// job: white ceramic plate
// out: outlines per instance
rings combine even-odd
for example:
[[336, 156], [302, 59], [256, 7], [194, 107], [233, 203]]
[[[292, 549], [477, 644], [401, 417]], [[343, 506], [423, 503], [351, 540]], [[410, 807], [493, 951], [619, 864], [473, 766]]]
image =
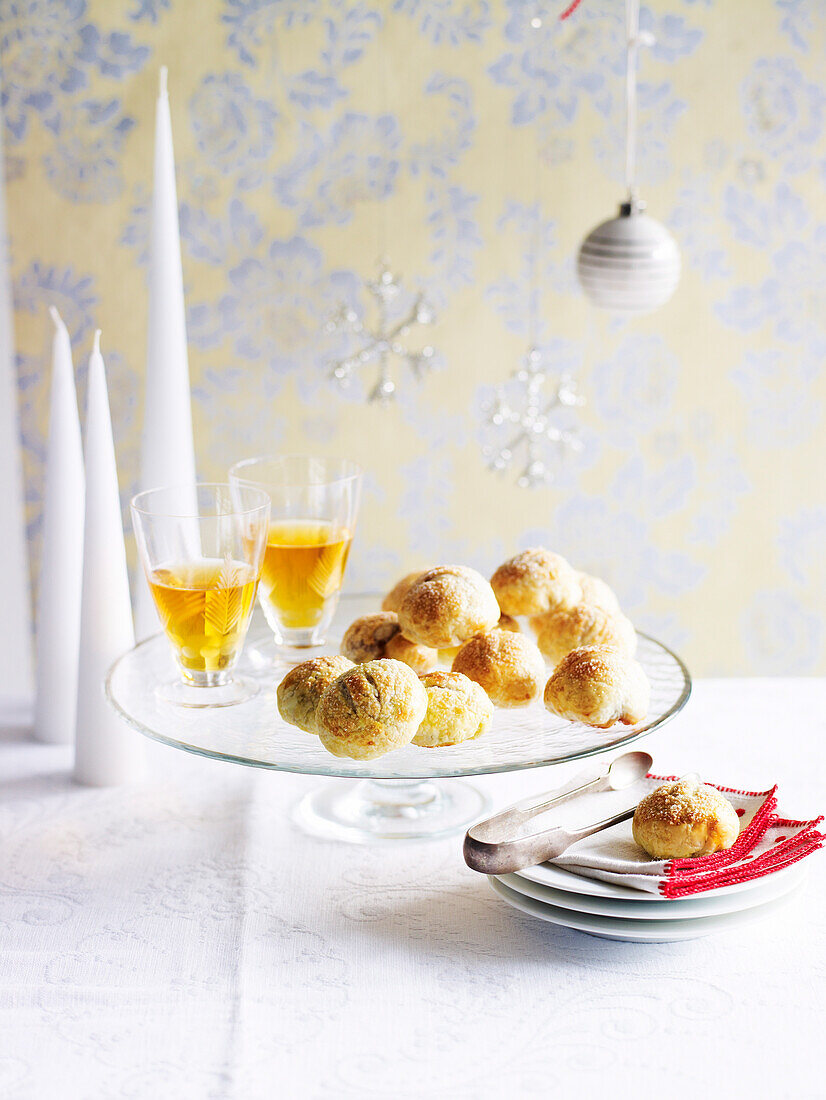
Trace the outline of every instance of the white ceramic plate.
[[[673, 899], [654, 894], [642, 895], [640, 891], [600, 880], [584, 877], [547, 863], [518, 871], [519, 877], [554, 889], [576, 894], [621, 900], [636, 901], [645, 900], [660, 904], [678, 904], [687, 899]], [[799, 864], [794, 864], [789, 867], [775, 872], [769, 876], [731, 885], [704, 892], [703, 897], [717, 897], [760, 889], [767, 881], [770, 876], [772, 880], [780, 880], [785, 877], [793, 877], [799, 869]]]
[[[633, 900], [602, 897], [556, 889], [531, 881], [519, 874], [495, 876], [515, 892], [556, 907], [582, 913], [639, 920], [681, 920], [739, 912], [762, 904], [783, 896], [798, 885], [808, 872], [803, 860], [785, 870], [755, 881], [755, 890], [730, 893], [717, 891], [687, 898], [664, 899], [651, 895], [651, 900], [641, 892], [631, 891], [636, 895]], [[670, 905], [660, 904], [664, 900], [672, 901]]]
[[699, 938], [712, 934], [733, 930], [749, 922], [774, 913], [787, 904], [798, 892], [793, 890], [780, 898], [739, 912], [680, 920], [658, 920], [642, 921], [574, 912], [539, 901], [516, 892], [492, 876], [489, 881], [494, 891], [506, 902], [521, 912], [552, 924], [573, 929], [601, 938], [628, 942], [647, 943], [675, 942]]

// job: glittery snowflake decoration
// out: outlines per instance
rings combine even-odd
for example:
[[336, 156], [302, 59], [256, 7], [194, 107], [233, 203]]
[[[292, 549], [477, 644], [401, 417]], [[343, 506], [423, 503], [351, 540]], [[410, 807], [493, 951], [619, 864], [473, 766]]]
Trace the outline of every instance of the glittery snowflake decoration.
[[327, 334], [344, 336], [353, 349], [350, 353], [332, 362], [331, 379], [342, 389], [348, 389], [362, 369], [377, 366], [376, 380], [367, 397], [369, 402], [386, 404], [393, 400], [397, 391], [391, 368], [394, 361], [405, 365], [417, 381], [434, 368], [436, 351], [430, 344], [412, 351], [403, 340], [414, 325], [428, 325], [434, 322], [434, 313], [423, 292], [413, 295], [403, 289], [402, 281], [383, 262], [377, 278], [365, 283], [372, 300], [376, 323], [371, 327], [352, 306], [343, 305], [324, 327]]
[[520, 368], [504, 386], [498, 387], [494, 398], [483, 407], [484, 424], [495, 441], [482, 447], [482, 452], [491, 470], [502, 472], [518, 466], [517, 484], [522, 487], [534, 488], [552, 484], [567, 453], [582, 451], [582, 442], [575, 426], [568, 426], [571, 417], [565, 417], [564, 410], [583, 405], [585, 400], [578, 392], [576, 381], [569, 373], [556, 374], [547, 366], [543, 351], [533, 346], [526, 355]]

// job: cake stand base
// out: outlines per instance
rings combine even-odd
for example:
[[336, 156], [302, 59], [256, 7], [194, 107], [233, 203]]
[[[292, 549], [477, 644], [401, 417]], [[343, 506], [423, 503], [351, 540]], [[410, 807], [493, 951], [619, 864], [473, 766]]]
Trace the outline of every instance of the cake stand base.
[[318, 836], [355, 843], [407, 840], [417, 841], [438, 839], [462, 832], [485, 815], [490, 806], [487, 796], [470, 784], [455, 779], [435, 781], [377, 780], [335, 781], [313, 790], [300, 801], [295, 810], [294, 819], [304, 830]]

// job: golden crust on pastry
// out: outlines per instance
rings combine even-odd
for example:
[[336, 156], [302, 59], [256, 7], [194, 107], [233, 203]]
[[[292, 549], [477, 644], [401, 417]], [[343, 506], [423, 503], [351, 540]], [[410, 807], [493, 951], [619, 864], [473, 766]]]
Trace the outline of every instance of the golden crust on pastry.
[[503, 612], [500, 616], [496, 626], [497, 629], [503, 630], [515, 633], [521, 633], [521, 628], [519, 622], [511, 616], [506, 614]]
[[352, 661], [356, 663], [380, 659], [385, 656], [385, 648], [392, 638], [400, 632], [398, 617], [394, 612], [378, 612], [359, 617], [350, 624], [342, 638], [341, 652]]
[[525, 615], [536, 615], [558, 609], [573, 607], [582, 600], [582, 592], [577, 573], [562, 556], [540, 547], [525, 550], [500, 565], [491, 578], [491, 584], [502, 612], [512, 616]]
[[382, 604], [382, 610], [390, 612], [398, 613], [405, 595], [414, 582], [422, 575], [422, 571], [420, 570], [406, 575], [397, 582], [384, 598]]
[[462, 646], [453, 661], [452, 671], [462, 673], [482, 687], [495, 705], [502, 707], [517, 707], [529, 705], [539, 695], [546, 672], [544, 661], [536, 645], [524, 634], [495, 629], [487, 633], [475, 635]]
[[403, 662], [419, 675], [427, 673], [434, 669], [438, 662], [439, 655], [437, 649], [417, 644], [400, 633], [396, 633], [386, 644], [383, 656]]
[[543, 700], [547, 709], [565, 719], [580, 722], [598, 728], [608, 728], [617, 722], [632, 726], [641, 721], [647, 713], [650, 696], [650, 687], [643, 669], [634, 659], [611, 647], [594, 645], [573, 650], [564, 657], [546, 684]]
[[321, 744], [335, 756], [364, 760], [374, 759], [411, 742], [424, 718], [427, 707], [427, 692], [416, 674], [406, 665], [396, 660], [385, 659], [362, 663], [343, 673], [332, 682], [323, 694], [317, 710], [316, 719]]
[[557, 611], [531, 618], [531, 625], [537, 634], [537, 644], [541, 652], [555, 666], [572, 650], [591, 645], [609, 645], [632, 657], [636, 651], [637, 637], [632, 623], [620, 613], [610, 614], [600, 607], [583, 603], [571, 609]]
[[476, 633], [492, 629], [500, 618], [500, 609], [490, 585], [480, 573], [468, 567], [446, 564], [427, 571], [414, 582], [404, 597], [399, 613], [399, 621], [404, 635], [419, 644], [438, 649], [444, 649], [461, 643]]
[[425, 747], [436, 747], [454, 745], [480, 736], [491, 726], [494, 713], [493, 705], [483, 689], [461, 673], [437, 671], [422, 677], [422, 683], [426, 690], [428, 699], [425, 717], [412, 743]]
[[310, 659], [290, 669], [277, 688], [277, 705], [282, 718], [288, 723], [312, 734], [317, 734], [316, 713], [323, 692], [341, 673], [353, 667], [353, 662], [343, 655], [333, 655]]
[[675, 859], [706, 855], [732, 847], [739, 835], [739, 819], [731, 803], [717, 790], [700, 782], [696, 777], [691, 776], [659, 786], [642, 800], [635, 811], [632, 828], [635, 841], [654, 859]]
[[582, 591], [582, 602], [590, 604], [601, 608], [610, 614], [619, 614], [621, 610], [619, 600], [611, 587], [604, 580], [581, 571], [577, 575]]

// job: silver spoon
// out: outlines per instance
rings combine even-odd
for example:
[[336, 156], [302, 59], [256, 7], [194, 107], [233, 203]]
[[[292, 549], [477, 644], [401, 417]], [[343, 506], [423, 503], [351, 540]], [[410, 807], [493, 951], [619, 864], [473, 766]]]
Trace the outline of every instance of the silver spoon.
[[524, 828], [529, 821], [550, 809], [585, 793], [625, 789], [644, 777], [651, 769], [653, 758], [647, 752], [635, 751], [624, 754], [605, 766], [595, 778], [589, 774], [588, 779], [562, 794], [542, 795], [523, 800], [494, 816], [472, 826], [466, 834], [463, 849], [465, 861], [469, 867], [486, 874], [507, 874], [554, 858], [576, 841], [633, 816], [634, 807], [580, 830], [571, 831], [558, 826], [525, 835]]

